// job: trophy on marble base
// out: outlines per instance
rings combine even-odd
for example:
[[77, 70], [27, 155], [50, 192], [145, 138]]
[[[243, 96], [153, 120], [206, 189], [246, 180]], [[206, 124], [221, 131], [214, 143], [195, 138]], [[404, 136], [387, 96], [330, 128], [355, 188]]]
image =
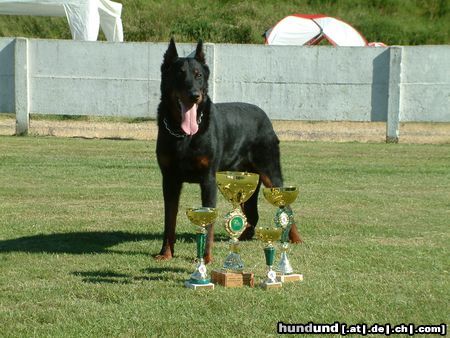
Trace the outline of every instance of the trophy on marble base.
[[267, 275], [267, 279], [261, 283], [261, 287], [265, 289], [278, 288], [282, 286], [281, 282], [277, 279], [277, 275], [273, 268], [274, 261], [275, 255], [275, 247], [273, 246], [273, 242], [279, 240], [282, 234], [282, 228], [272, 227], [257, 227], [255, 233], [258, 239], [262, 240], [263, 242], [268, 243], [264, 249], [264, 253], [267, 267], [268, 267]]
[[294, 273], [288, 258], [287, 253], [289, 246], [289, 234], [292, 224], [294, 224], [294, 216], [290, 206], [296, 199], [299, 192], [297, 187], [289, 186], [287, 187], [263, 188], [263, 194], [267, 201], [278, 208], [274, 218], [275, 227], [283, 229], [282, 230], [281, 240], [282, 248], [281, 258], [277, 269], [280, 274], [280, 280], [283, 282], [303, 281], [303, 275]]
[[[245, 284], [251, 286], [253, 285], [253, 274], [249, 273], [244, 273], [244, 264], [241, 258], [238, 238], [247, 226], [247, 220], [245, 215], [241, 209], [241, 205], [249, 199], [256, 190], [259, 180], [259, 175], [254, 173], [225, 171], [216, 173], [216, 180], [218, 188], [222, 194], [232, 205], [234, 209], [226, 214], [224, 223], [225, 229], [230, 237], [230, 252], [225, 261], [221, 270], [217, 271], [213, 271], [213, 281], [225, 286], [232, 286], [237, 287]], [[229, 283], [233, 280], [236, 282]]]
[[186, 287], [194, 289], [214, 289], [214, 285], [208, 276], [206, 266], [204, 262], [204, 255], [206, 239], [206, 228], [209, 224], [213, 223], [217, 216], [216, 208], [200, 207], [198, 208], [191, 208], [187, 209], [186, 214], [190, 221], [198, 227], [198, 230], [196, 234], [197, 254], [198, 262], [195, 271], [191, 274], [190, 279], [185, 282]]

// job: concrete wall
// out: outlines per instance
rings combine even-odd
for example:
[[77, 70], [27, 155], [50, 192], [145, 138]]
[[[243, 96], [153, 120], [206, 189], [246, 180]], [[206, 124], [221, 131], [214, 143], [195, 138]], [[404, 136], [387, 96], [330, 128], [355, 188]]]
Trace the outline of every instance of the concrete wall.
[[159, 99], [159, 65], [164, 46], [160, 45], [152, 46], [140, 43], [113, 44], [101, 43], [88, 43], [76, 41], [39, 40], [30, 40], [29, 52], [30, 56], [30, 90], [32, 94], [30, 105], [30, 113], [77, 115], [99, 115], [136, 117], [154, 115], [154, 103]]
[[[387, 133], [389, 137], [398, 138], [399, 121], [425, 121], [450, 122], [449, 98], [450, 88], [450, 46], [428, 46], [377, 48], [353, 47], [317, 47], [205, 44], [207, 59], [211, 71], [210, 94], [215, 102], [243, 101], [259, 104], [272, 119], [370, 121], [388, 121]], [[0, 38], [0, 112], [79, 115], [99, 115], [141, 117], [155, 117], [160, 95], [160, 65], [168, 43], [125, 43], [83, 42], [68, 40], [48, 40]], [[177, 44], [179, 56], [189, 55], [195, 48], [194, 44]], [[28, 117], [17, 117], [23, 123], [27, 123]]]
[[[102, 42], [84, 42], [68, 40], [29, 40], [30, 70], [29, 74], [30, 82], [30, 113], [73, 115], [90, 115], [140, 117], [155, 117], [160, 98], [160, 71], [163, 55], [167, 48], [167, 43], [126, 43], [114, 44]], [[180, 55], [186, 55], [192, 52], [196, 45], [190, 44], [180, 44], [178, 50]]]
[[0, 38], [0, 112], [14, 112], [14, 39], [4, 38]]
[[239, 45], [217, 45], [215, 53], [216, 57], [216, 76], [216, 101], [228, 101], [232, 100], [247, 101], [261, 105], [273, 119], [300, 120], [340, 120], [363, 121], [386, 121], [387, 111], [386, 103], [388, 87], [389, 55], [386, 49], [346, 47], [339, 48], [329, 47], [268, 46], [260, 45], [251, 45], [243, 47]]
[[443, 45], [441, 46], [429, 46], [403, 47], [401, 83], [402, 103], [401, 101], [400, 121], [425, 121], [446, 122], [450, 121], [450, 45]]

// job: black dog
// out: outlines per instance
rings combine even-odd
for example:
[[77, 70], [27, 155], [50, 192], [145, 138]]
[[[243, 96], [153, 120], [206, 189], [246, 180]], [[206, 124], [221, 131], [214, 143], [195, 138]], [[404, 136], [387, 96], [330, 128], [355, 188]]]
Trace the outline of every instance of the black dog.
[[[249, 239], [253, 237], [255, 226], [258, 220], [257, 201], [261, 181], [268, 187], [283, 185], [280, 163], [279, 141], [267, 116], [261, 109], [254, 105], [243, 103], [231, 103], [213, 104], [208, 95], [208, 85], [209, 69], [205, 62], [202, 41], [198, 43], [194, 58], [179, 58], [173, 38], [165, 54], [161, 70], [162, 75], [161, 88], [161, 100], [158, 110], [158, 133], [156, 153], [163, 179], [163, 189], [165, 216], [164, 236], [162, 248], [156, 259], [171, 259], [174, 253], [176, 221], [181, 190], [183, 182], [200, 183], [202, 206], [209, 207], [216, 207], [217, 192], [215, 173], [222, 170], [255, 172], [261, 175], [257, 190], [243, 206], [249, 225], [239, 239]], [[211, 261], [211, 249], [213, 241], [213, 225], [208, 227], [208, 238], [205, 255], [205, 262]], [[294, 225], [290, 234], [291, 241], [297, 242], [301, 241]]]

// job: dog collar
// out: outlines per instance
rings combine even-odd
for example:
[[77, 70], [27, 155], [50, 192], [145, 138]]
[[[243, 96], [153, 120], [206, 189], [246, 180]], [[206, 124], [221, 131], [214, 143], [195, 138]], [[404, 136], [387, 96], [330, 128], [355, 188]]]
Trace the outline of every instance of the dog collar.
[[[182, 134], [172, 131], [169, 126], [166, 118], [163, 119], [163, 120], [166, 130], [173, 136], [179, 138], [183, 138], [187, 136], [189, 136], [188, 135], [184, 133]], [[200, 125], [202, 121], [203, 113], [203, 111], [202, 111], [199, 116], [197, 120], [197, 124]]]

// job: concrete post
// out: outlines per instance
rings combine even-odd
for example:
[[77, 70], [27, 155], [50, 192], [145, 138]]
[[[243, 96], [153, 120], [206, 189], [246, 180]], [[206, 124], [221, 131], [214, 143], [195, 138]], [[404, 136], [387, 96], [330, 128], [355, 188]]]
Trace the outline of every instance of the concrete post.
[[208, 93], [212, 101], [215, 102], [215, 44], [211, 43], [205, 43], [204, 46], [204, 50], [206, 57], [206, 64], [208, 65], [210, 72], [210, 74], [208, 86]]
[[16, 135], [19, 136], [27, 135], [29, 127], [29, 110], [30, 106], [29, 95], [29, 75], [28, 52], [28, 40], [25, 38], [15, 38], [14, 65], [15, 103], [16, 125]]
[[402, 47], [390, 47], [389, 78], [388, 100], [386, 132], [386, 143], [398, 143], [399, 139], [400, 106], [401, 104], [401, 71], [402, 51]]

